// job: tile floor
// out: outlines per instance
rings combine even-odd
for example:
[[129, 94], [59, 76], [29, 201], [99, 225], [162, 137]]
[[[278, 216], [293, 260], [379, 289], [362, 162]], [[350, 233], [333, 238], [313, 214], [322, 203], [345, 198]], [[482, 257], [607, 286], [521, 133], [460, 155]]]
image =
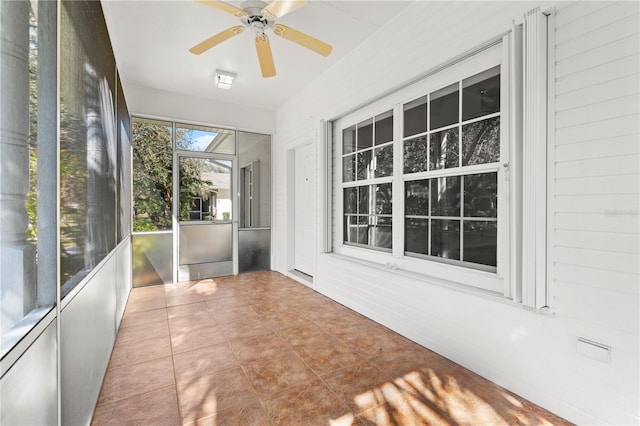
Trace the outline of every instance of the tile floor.
[[93, 425], [419, 425], [425, 424], [522, 425], [568, 424], [564, 420], [296, 282], [276, 272], [260, 272], [231, 277], [132, 289], [93, 418]]

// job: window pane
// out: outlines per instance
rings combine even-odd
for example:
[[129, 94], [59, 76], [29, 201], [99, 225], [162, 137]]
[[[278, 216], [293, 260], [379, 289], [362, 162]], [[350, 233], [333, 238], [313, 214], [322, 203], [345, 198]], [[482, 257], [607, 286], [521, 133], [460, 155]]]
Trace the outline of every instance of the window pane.
[[449, 259], [460, 259], [460, 220], [449, 220], [431, 219], [431, 255]]
[[200, 126], [181, 124], [176, 124], [176, 145], [177, 149], [201, 152], [229, 154], [235, 154], [236, 150], [235, 131], [224, 129]]
[[428, 140], [426, 135], [410, 140], [404, 141], [404, 173], [414, 173], [423, 171], [427, 171], [428, 162], [427, 158], [428, 154], [427, 140]]
[[452, 177], [446, 177], [431, 179], [431, 214], [434, 216], [460, 216], [460, 176], [454, 176]]
[[344, 220], [344, 224], [343, 237], [345, 242], [358, 243], [362, 243], [361, 241], [365, 240], [366, 236], [366, 231], [360, 231], [361, 226], [359, 223], [359, 217], [354, 215], [346, 215]]
[[437, 129], [441, 127], [457, 123], [459, 119], [459, 98], [458, 83], [455, 83], [431, 94], [430, 111], [430, 129]]
[[232, 207], [230, 194], [232, 165], [231, 161], [215, 160], [196, 158], [182, 157], [179, 162], [180, 184], [180, 221], [201, 220], [231, 220]]
[[172, 229], [172, 167], [173, 157], [171, 145], [172, 141], [172, 124], [168, 122], [134, 118], [132, 127], [133, 157], [133, 231], [150, 231]]
[[368, 229], [369, 245], [377, 247], [390, 249], [392, 246], [392, 219], [389, 217], [370, 216], [369, 221], [370, 219], [370, 225]]
[[429, 219], [405, 219], [405, 251], [408, 252], [428, 255], [428, 237], [429, 239], [428, 231]]
[[477, 263], [492, 266], [496, 266], [497, 250], [497, 222], [477, 221], [468, 221], [464, 220], [464, 237], [463, 235], [464, 246], [463, 261]]
[[380, 148], [375, 149], [375, 170], [374, 177], [382, 177], [389, 176], [393, 175], [393, 143]]
[[430, 139], [430, 170], [457, 167], [459, 166], [459, 148], [458, 127], [431, 134]]
[[405, 183], [405, 215], [417, 215], [428, 216], [429, 214], [428, 202], [429, 188], [429, 180], [425, 179], [426, 180], [411, 181]]
[[375, 144], [377, 145], [392, 141], [393, 139], [393, 111], [391, 110], [380, 115], [375, 117], [376, 122], [375, 125]]
[[467, 175], [463, 177], [464, 187], [464, 216], [469, 217], [497, 217], [497, 173], [486, 173], [482, 174]]
[[356, 149], [356, 129], [355, 125], [343, 130], [343, 154], [354, 152]]
[[463, 97], [462, 116], [463, 121], [500, 111], [500, 67], [497, 66], [488, 70], [466, 79], [462, 83], [463, 91], [462, 95]]
[[425, 96], [404, 105], [404, 129], [403, 134], [405, 137], [420, 133], [427, 131], [427, 97]]
[[365, 151], [356, 153], [357, 171], [357, 180], [362, 180], [370, 178], [372, 169], [372, 150]]
[[463, 137], [462, 138], [462, 166], [470, 165], [491, 163], [499, 161], [500, 155], [500, 117], [495, 117], [490, 119], [480, 121], [465, 125], [462, 128]]
[[343, 182], [355, 181], [356, 161], [356, 156], [357, 155], [354, 154], [343, 157]]
[[241, 167], [239, 171], [239, 189], [240, 195], [239, 224], [240, 228], [257, 227], [269, 227], [271, 222], [271, 135], [238, 131], [238, 163]]
[[358, 214], [369, 214], [369, 192], [372, 186], [358, 186]]
[[369, 225], [369, 216], [357, 216], [357, 243], [367, 245], [369, 244], [369, 237], [368, 233]]
[[373, 185], [375, 197], [375, 214], [392, 214], [392, 183], [386, 183], [384, 184]]
[[344, 213], [357, 213], [358, 198], [357, 197], [357, 187], [352, 187], [350, 188], [344, 188], [343, 193], [343, 209]]
[[357, 139], [357, 149], [360, 150], [368, 148], [373, 145], [373, 123], [371, 118], [358, 124]]

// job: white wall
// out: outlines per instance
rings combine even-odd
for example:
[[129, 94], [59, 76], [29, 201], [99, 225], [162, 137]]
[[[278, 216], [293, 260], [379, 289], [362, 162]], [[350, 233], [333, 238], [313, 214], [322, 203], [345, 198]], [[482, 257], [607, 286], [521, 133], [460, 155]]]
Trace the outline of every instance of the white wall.
[[[639, 354], [638, 195], [639, 191], [638, 32], [638, 2], [577, 2], [557, 4], [555, 79], [555, 147], [550, 154], [553, 161], [549, 176], [551, 180], [551, 291], [554, 315], [542, 314], [409, 276], [400, 272], [356, 263], [334, 255], [318, 255], [315, 289], [570, 420], [582, 424], [638, 424], [639, 420]], [[318, 140], [320, 119], [332, 119], [511, 28], [511, 23], [540, 2], [416, 2], [278, 110], [276, 116], [274, 211], [276, 269], [286, 273], [289, 244], [287, 206], [291, 192], [287, 179], [287, 151], [309, 138], [317, 141], [318, 208], [322, 197], [322, 147]], [[611, 363], [602, 363], [577, 354], [576, 345], [580, 336], [612, 347]], [[317, 221], [319, 241], [322, 215], [318, 209]]]
[[195, 122], [242, 129], [271, 134], [275, 128], [275, 111], [249, 106], [213, 101], [139, 86], [127, 85], [126, 90], [129, 109], [133, 115], [137, 114], [170, 119], [178, 121]]

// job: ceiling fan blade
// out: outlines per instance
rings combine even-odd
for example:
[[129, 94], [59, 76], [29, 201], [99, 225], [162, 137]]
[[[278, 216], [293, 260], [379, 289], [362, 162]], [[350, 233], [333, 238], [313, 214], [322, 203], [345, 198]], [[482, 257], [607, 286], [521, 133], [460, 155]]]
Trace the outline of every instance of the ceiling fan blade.
[[304, 33], [287, 26], [280, 24], [275, 24], [273, 27], [274, 33], [279, 36], [296, 43], [326, 57], [332, 52], [332, 46]]
[[244, 27], [240, 25], [236, 26], [233, 26], [205, 40], [189, 49], [190, 52], [194, 54], [199, 55], [234, 36], [239, 34], [243, 32]]
[[267, 6], [262, 10], [263, 15], [272, 18], [277, 18], [281, 17], [298, 9], [305, 6], [307, 4], [307, 0], [275, 0]]
[[274, 63], [271, 49], [269, 41], [266, 35], [257, 35], [255, 41], [256, 49], [263, 77], [272, 77], [276, 75], [275, 67]]
[[238, 17], [246, 17], [247, 13], [243, 10], [236, 7], [220, 1], [214, 0], [194, 0], [200, 3], [217, 9], [234, 15]]

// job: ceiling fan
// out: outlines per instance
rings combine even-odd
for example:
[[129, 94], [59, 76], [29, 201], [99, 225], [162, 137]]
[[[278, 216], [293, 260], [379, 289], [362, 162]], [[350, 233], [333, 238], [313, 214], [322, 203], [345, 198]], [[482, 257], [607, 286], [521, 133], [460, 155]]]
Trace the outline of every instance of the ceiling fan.
[[298, 44], [326, 57], [331, 53], [332, 47], [326, 43], [290, 27], [276, 22], [277, 19], [306, 5], [308, 0], [275, 0], [268, 4], [258, 0], [249, 0], [242, 4], [242, 9], [221, 1], [213, 0], [196, 0], [198, 2], [234, 15], [241, 19], [242, 25], [233, 26], [197, 44], [188, 50], [192, 53], [198, 55], [243, 32], [245, 28], [250, 28], [255, 37], [255, 45], [260, 66], [263, 77], [272, 77], [276, 75], [275, 67], [268, 37], [264, 30], [271, 29], [276, 35]]

